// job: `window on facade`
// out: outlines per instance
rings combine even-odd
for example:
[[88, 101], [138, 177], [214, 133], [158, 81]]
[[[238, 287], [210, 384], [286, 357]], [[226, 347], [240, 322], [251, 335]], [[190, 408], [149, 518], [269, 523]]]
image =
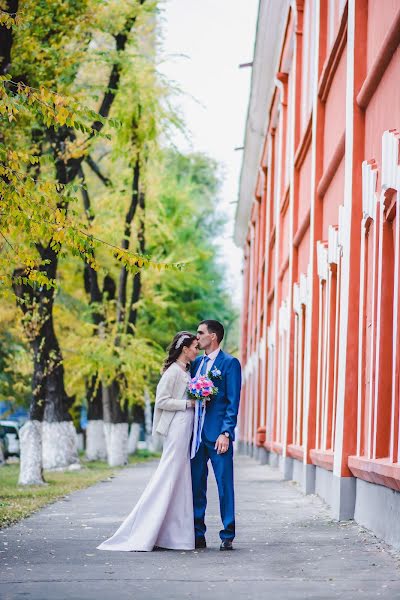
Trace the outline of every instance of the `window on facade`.
[[315, 24], [315, 0], [306, 0], [304, 10], [303, 45], [303, 49], [302, 58], [303, 62], [302, 71], [302, 88], [301, 111], [301, 121], [303, 132], [307, 125], [312, 108], [312, 101], [315, 76], [315, 65], [316, 43]]

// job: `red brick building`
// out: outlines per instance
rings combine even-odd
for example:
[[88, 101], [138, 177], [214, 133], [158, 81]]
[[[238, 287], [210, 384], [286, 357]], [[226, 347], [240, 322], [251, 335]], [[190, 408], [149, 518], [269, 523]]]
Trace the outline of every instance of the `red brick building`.
[[400, 408], [400, 225], [397, 213], [400, 196], [400, 0], [260, 0], [250, 98], [235, 233], [236, 243], [244, 248], [244, 290], [241, 346], [244, 381], [239, 427], [240, 448], [260, 459], [280, 466], [285, 478], [299, 480], [305, 493], [317, 492], [329, 503], [336, 518], [354, 518], [393, 543], [400, 545]]

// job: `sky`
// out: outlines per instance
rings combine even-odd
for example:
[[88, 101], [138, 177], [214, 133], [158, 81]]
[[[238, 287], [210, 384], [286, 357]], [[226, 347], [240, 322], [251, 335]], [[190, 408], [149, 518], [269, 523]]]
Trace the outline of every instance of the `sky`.
[[223, 183], [220, 196], [221, 206], [228, 216], [228, 225], [220, 243], [222, 247], [222, 259], [227, 267], [226, 272], [227, 282], [232, 291], [235, 302], [240, 305], [242, 252], [233, 243], [234, 219], [238, 195], [240, 171], [243, 151], [234, 149], [243, 145], [250, 86], [251, 68], [239, 68], [239, 64], [252, 62], [258, 5], [258, 0], [165, 0], [162, 4], [163, 60], [160, 71], [170, 80], [175, 82], [184, 93], [174, 102], [182, 114], [189, 133], [189, 140], [177, 133], [173, 141], [181, 151], [204, 152], [219, 162], [223, 175]]

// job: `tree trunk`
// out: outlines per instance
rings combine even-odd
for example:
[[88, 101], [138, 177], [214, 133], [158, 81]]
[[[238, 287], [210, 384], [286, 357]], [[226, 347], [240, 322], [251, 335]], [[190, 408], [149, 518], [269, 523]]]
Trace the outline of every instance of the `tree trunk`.
[[[98, 377], [96, 373], [91, 379], [87, 388], [87, 420], [88, 418], [86, 433], [86, 459], [90, 461], [99, 460], [105, 460], [107, 457], [107, 450], [104, 429], [103, 413], [102, 390], [102, 383], [98, 381]], [[84, 285], [86, 293], [89, 295], [89, 303], [91, 307], [102, 304], [103, 295], [99, 286], [97, 272], [86, 262], [84, 268]], [[86, 188], [82, 187], [82, 195], [84, 208], [88, 216], [89, 221], [92, 221], [90, 198]], [[99, 327], [105, 318], [98, 309], [92, 311], [92, 320], [97, 329], [94, 332], [95, 337], [99, 335]], [[84, 173], [81, 167], [79, 173], [83, 183], [85, 183]]]
[[[39, 485], [44, 483], [42, 475], [42, 450], [41, 421], [43, 417], [43, 406], [37, 405], [38, 399], [33, 393], [31, 405], [31, 420], [26, 423], [20, 431], [20, 464], [19, 485]], [[11, 62], [11, 51], [13, 39], [12, 32], [12, 28], [8, 29], [4, 26], [0, 26], [0, 76], [8, 72]], [[18, 0], [9, 0], [7, 13], [14, 14], [18, 12]], [[36, 390], [36, 368], [34, 368], [34, 373], [32, 383], [32, 390]], [[2, 137], [0, 132], [0, 142]]]
[[[121, 405], [120, 394], [120, 387], [116, 378], [109, 386], [103, 386], [103, 409], [108, 460], [109, 466], [120, 466], [128, 463], [128, 411], [126, 402]], [[125, 217], [124, 230], [124, 236], [120, 246], [128, 251], [130, 244], [131, 227], [139, 202], [139, 188], [140, 174], [139, 157], [134, 164], [131, 201]], [[114, 346], [120, 346], [120, 334], [124, 329], [127, 299], [126, 298], [128, 271], [124, 265], [120, 272], [117, 305], [117, 318], [118, 331]]]
[[[134, 335], [136, 328], [138, 312], [138, 303], [140, 299], [142, 286], [141, 271], [139, 271], [134, 275], [132, 287], [132, 292], [129, 311], [127, 332]], [[139, 207], [141, 211], [138, 234], [139, 252], [143, 255], [145, 252], [145, 194], [141, 191], [139, 194]]]
[[50, 469], [80, 468], [78, 452], [78, 443], [77, 434], [73, 422], [67, 420], [59, 422], [51, 422], [44, 420], [43, 425], [43, 469]]
[[37, 420], [28, 420], [19, 431], [20, 445], [20, 460], [19, 485], [44, 485], [42, 462], [42, 423]]
[[[12, 35], [12, 28], [8, 29], [4, 26], [0, 26], [0, 75], [3, 75], [8, 72], [11, 61], [11, 51], [13, 38]], [[7, 13], [11, 15], [15, 15], [18, 10], [18, 0], [8, 0], [7, 9], [2, 9]]]
[[[131, 201], [130, 205], [125, 217], [124, 232], [124, 236], [121, 243], [121, 247], [127, 250], [129, 249], [132, 223], [134, 219], [140, 201], [139, 197], [140, 167], [138, 158], [135, 163], [133, 171], [133, 175]], [[122, 329], [124, 323], [127, 297], [126, 299], [128, 275], [127, 267], [123, 266], [120, 272], [118, 297], [117, 306], [117, 322]]]
[[107, 450], [104, 429], [103, 413], [102, 390], [102, 386], [101, 382], [95, 387], [97, 377], [93, 377], [87, 389], [87, 407], [88, 405], [87, 416], [88, 419], [86, 433], [86, 459], [90, 461], [99, 460], [105, 460], [107, 457]]
[[157, 434], [153, 435], [152, 433], [153, 415], [151, 404], [150, 396], [147, 387], [144, 392], [144, 396], [145, 406], [144, 410], [145, 422], [145, 431], [146, 445], [147, 449], [151, 452], [158, 452], [162, 446], [161, 436]]
[[128, 460], [128, 410], [126, 401], [121, 407], [120, 394], [118, 382], [115, 380], [108, 386], [103, 386], [104, 431], [106, 439], [108, 463], [111, 466], [122, 466], [127, 464]]
[[[41, 436], [43, 468], [59, 468], [67, 466], [78, 461], [76, 441], [76, 433], [68, 409], [73, 405], [73, 399], [67, 395], [64, 385], [64, 372], [63, 361], [60, 347], [54, 331], [53, 316], [54, 290], [29, 286], [22, 283], [14, 283], [13, 288], [23, 313], [23, 323], [34, 357], [32, 384], [32, 397], [30, 409], [30, 420], [37, 424], [26, 434], [26, 440], [28, 447], [38, 452], [40, 444], [38, 440]], [[57, 265], [57, 255], [48, 247], [43, 253], [42, 257], [51, 260], [51, 264], [46, 266], [48, 271], [52, 267], [51, 277], [54, 273]], [[14, 272], [14, 276], [22, 275], [22, 270]], [[24, 453], [23, 442], [20, 454]], [[22, 480], [30, 479], [23, 475]], [[34, 460], [39, 461], [38, 457]]]
[[137, 450], [139, 438], [140, 436], [140, 423], [136, 422], [132, 422], [130, 426], [129, 432], [128, 445], [128, 454], [131, 455], [135, 454]]

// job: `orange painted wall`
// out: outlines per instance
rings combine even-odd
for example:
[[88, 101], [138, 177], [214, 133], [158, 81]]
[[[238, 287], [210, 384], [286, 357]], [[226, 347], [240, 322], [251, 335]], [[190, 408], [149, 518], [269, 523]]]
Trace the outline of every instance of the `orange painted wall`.
[[[262, 244], [265, 235], [268, 241], [261, 252], [251, 254], [257, 271], [245, 310], [250, 327], [251, 351], [253, 358], [260, 348], [264, 317], [272, 340], [264, 368], [267, 375], [265, 390], [270, 389], [269, 397], [260, 398], [260, 378], [250, 375], [245, 387], [257, 393], [247, 393], [241, 409], [248, 412], [242, 422], [247, 423], [257, 411], [258, 416], [248, 438], [255, 441], [254, 426], [260, 422], [260, 408], [265, 405], [268, 450], [331, 470], [335, 451], [336, 475], [368, 478], [366, 472], [375, 466], [361, 467], [357, 460], [373, 460], [371, 449], [375, 443], [377, 455], [386, 460], [390, 445], [391, 391], [391, 379], [387, 375], [379, 380], [377, 390], [378, 406], [369, 400], [376, 376], [375, 363], [385, 344], [392, 346], [392, 318], [381, 312], [379, 338], [376, 345], [378, 290], [386, 307], [400, 291], [393, 289], [396, 216], [382, 225], [379, 212], [369, 217], [372, 221], [364, 249], [362, 245], [363, 189], [369, 182], [363, 178], [363, 161], [375, 158], [379, 175], [376, 194], [372, 191], [370, 203], [379, 202], [382, 161], [382, 136], [385, 131], [400, 130], [400, 48], [396, 50], [377, 78], [372, 78], [374, 90], [363, 106], [359, 96], [364, 84], [371, 86], [371, 74], [376, 73], [376, 60], [400, 15], [399, 0], [357, 0], [352, 4], [338, 0], [320, 2], [319, 51], [316, 73], [310, 71], [315, 62], [311, 50], [315, 46], [311, 26], [314, 0], [298, 1], [289, 10], [276, 77], [279, 82], [265, 111], [269, 117], [261, 167], [270, 165], [268, 175], [271, 191], [265, 211], [269, 215], [267, 230], [262, 223], [256, 244]], [[329, 418], [336, 413], [338, 392], [331, 384], [337, 372], [343, 391], [340, 408], [344, 413], [332, 427], [340, 427], [338, 449], [331, 437], [332, 422], [327, 429], [328, 442], [321, 447], [321, 416], [316, 413], [323, 402]], [[340, 208], [351, 204], [351, 217], [335, 240], [335, 231], [330, 230], [334, 258], [326, 252], [330, 226], [338, 227]], [[365, 262], [365, 303], [361, 322], [365, 346], [358, 356], [359, 332], [360, 272]], [[338, 352], [334, 336], [339, 336], [346, 353], [345, 375], [339, 372], [332, 359]], [[294, 390], [295, 323], [302, 337], [296, 340], [301, 372], [301, 390]], [[330, 378], [324, 394], [316, 388], [324, 359]], [[294, 65], [297, 69], [293, 97], [281, 93], [292, 77]], [[263, 293], [262, 270], [264, 250], [267, 266], [267, 291]], [[319, 81], [310, 121], [312, 82]], [[354, 9], [355, 26], [352, 30], [347, 23], [349, 8]], [[296, 141], [295, 157], [288, 154], [290, 134]], [[306, 424], [294, 443], [293, 424]], [[397, 423], [400, 410], [400, 397], [393, 402]], [[393, 190], [388, 193], [383, 213], [393, 201]], [[290, 132], [290, 114], [296, 114], [295, 130]], [[287, 414], [287, 421], [278, 427], [278, 414]], [[394, 487], [388, 480], [375, 475], [375, 481]], [[343, 263], [348, 267], [349, 280], [343, 279]], [[354, 29], [354, 52], [352, 56], [352, 39], [345, 36]], [[371, 425], [375, 418], [377, 433], [372, 440]], [[354, 80], [354, 97], [345, 96]], [[295, 37], [298, 54], [290, 59]], [[399, 470], [397, 477], [400, 490], [400, 467], [391, 463], [390, 468]], [[358, 433], [360, 441], [359, 455], [354, 456]], [[295, 7], [300, 7], [301, 16], [296, 24]], [[363, 378], [357, 373], [359, 355]], [[342, 311], [344, 304], [348, 312], [343, 318]], [[285, 425], [287, 428], [286, 449], [284, 439]], [[352, 189], [345, 199], [345, 189]], [[300, 277], [311, 273], [312, 279]], [[281, 366], [290, 364], [288, 372]], [[393, 368], [384, 361], [386, 370]], [[312, 156], [316, 158], [313, 173]], [[295, 399], [300, 398], [300, 411]], [[400, 332], [398, 342], [400, 358]]]
[[341, 57], [339, 64], [334, 76], [325, 106], [324, 140], [323, 153], [323, 168], [326, 168], [336, 148], [338, 142], [345, 129], [345, 100], [346, 78], [346, 61], [347, 57], [346, 50], [344, 50]]
[[344, 198], [344, 160], [343, 158], [334, 176], [322, 201], [323, 203], [323, 213], [322, 236], [323, 241], [328, 239], [328, 229], [329, 225], [338, 225], [338, 220], [339, 206], [343, 204]]
[[381, 80], [378, 88], [374, 94], [367, 108], [365, 115], [365, 147], [364, 154], [366, 159], [374, 158], [379, 166], [381, 162], [381, 143], [383, 131], [396, 127], [400, 127], [400, 48], [398, 48], [393, 57]]
[[310, 231], [308, 227], [302, 240], [299, 245], [298, 250], [298, 270], [299, 274], [306, 274], [309, 262], [310, 242]]
[[397, 12], [399, 9], [399, 4], [398, 0], [368, 0], [368, 15], [367, 38], [367, 67], [369, 70], [381, 47], [383, 41], [392, 24]]
[[303, 163], [300, 170], [299, 177], [298, 221], [299, 226], [310, 208], [310, 204], [311, 198], [310, 199], [311, 183], [310, 179], [311, 173], [311, 148], [309, 148]]
[[280, 253], [281, 263], [288, 258], [290, 246], [291, 241], [289, 237], [290, 232], [289, 229], [290, 221], [290, 217], [289, 210], [286, 210], [281, 219], [280, 244]]

